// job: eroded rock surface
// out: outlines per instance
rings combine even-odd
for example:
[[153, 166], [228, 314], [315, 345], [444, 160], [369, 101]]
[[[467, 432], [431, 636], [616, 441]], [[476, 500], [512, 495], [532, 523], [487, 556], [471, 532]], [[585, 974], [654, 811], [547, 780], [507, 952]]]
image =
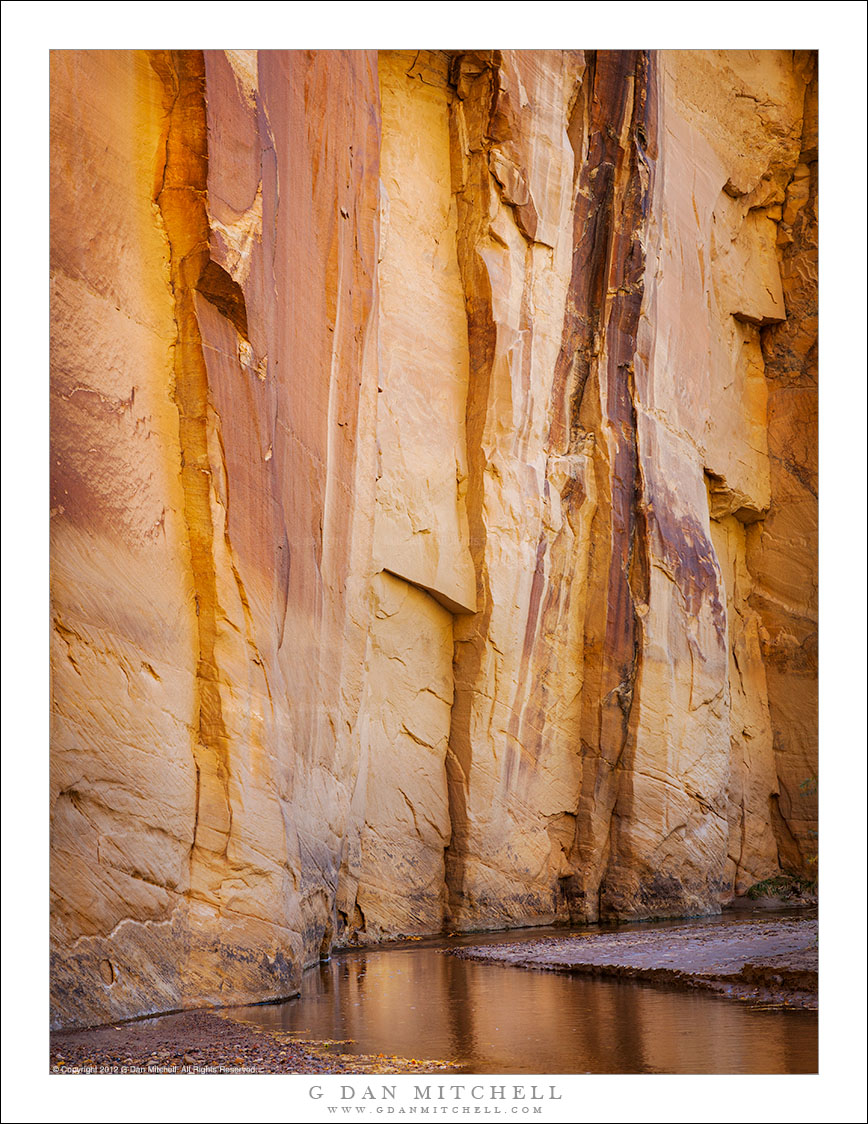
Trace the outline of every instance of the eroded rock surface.
[[490, 51], [371, 52], [212, 51], [55, 52], [52, 57], [52, 998], [55, 1023], [86, 1025], [167, 1009], [272, 998], [296, 991], [302, 968], [337, 944], [450, 930], [707, 912], [782, 868], [810, 874], [816, 854], [816, 75], [810, 52]]

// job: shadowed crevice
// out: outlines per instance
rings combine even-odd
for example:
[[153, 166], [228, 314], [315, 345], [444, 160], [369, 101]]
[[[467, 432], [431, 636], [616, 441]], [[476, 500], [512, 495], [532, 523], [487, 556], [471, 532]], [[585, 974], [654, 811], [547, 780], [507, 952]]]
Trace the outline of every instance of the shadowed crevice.
[[231, 322], [242, 337], [249, 342], [247, 313], [244, 295], [240, 285], [216, 262], [209, 259], [196, 284], [197, 291], [206, 299], [227, 319]]

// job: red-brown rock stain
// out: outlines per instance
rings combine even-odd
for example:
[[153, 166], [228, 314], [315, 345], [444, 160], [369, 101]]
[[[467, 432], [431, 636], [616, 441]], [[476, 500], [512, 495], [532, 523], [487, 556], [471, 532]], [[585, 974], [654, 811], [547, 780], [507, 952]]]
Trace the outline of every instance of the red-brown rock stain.
[[647, 600], [648, 572], [646, 528], [643, 521], [634, 391], [638, 325], [644, 290], [645, 257], [642, 241], [656, 158], [656, 94], [653, 55], [637, 51], [599, 51], [590, 57], [583, 96], [577, 101], [569, 132], [576, 149], [577, 167], [573, 268], [567, 297], [562, 344], [554, 379], [550, 447], [565, 453], [576, 451], [589, 433], [595, 436], [597, 508], [593, 523], [585, 636], [581, 731], [582, 787], [578, 802], [576, 839], [570, 857], [576, 871], [573, 908], [578, 916], [593, 920], [598, 912], [597, 892], [607, 859], [609, 825], [618, 790], [617, 770], [627, 766], [634, 723], [632, 706], [641, 653], [641, 626], [636, 607]]

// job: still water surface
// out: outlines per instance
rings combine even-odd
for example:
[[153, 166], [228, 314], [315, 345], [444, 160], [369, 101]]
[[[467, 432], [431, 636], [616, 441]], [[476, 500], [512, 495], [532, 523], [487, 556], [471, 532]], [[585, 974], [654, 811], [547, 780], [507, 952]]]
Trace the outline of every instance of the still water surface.
[[337, 1052], [453, 1061], [466, 1073], [578, 1073], [761, 1074], [817, 1072], [817, 1012], [758, 1009], [700, 992], [668, 990], [634, 981], [593, 979], [462, 960], [440, 951], [450, 943], [475, 944], [538, 938], [550, 931], [533, 930], [403, 947], [342, 953], [306, 973], [299, 998], [280, 1004], [233, 1009], [232, 1016], [270, 1030], [282, 1030], [309, 1041], [341, 1041]]

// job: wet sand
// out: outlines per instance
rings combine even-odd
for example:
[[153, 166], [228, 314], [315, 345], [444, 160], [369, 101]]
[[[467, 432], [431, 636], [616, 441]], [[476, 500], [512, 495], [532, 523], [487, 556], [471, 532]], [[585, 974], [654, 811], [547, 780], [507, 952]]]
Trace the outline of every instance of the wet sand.
[[816, 917], [778, 920], [767, 918], [734, 921], [724, 926], [714, 922], [628, 932], [593, 933], [485, 946], [468, 946], [448, 950], [451, 956], [528, 969], [638, 979], [667, 986], [704, 988], [734, 999], [771, 1006], [816, 1009], [818, 985], [818, 923]]

